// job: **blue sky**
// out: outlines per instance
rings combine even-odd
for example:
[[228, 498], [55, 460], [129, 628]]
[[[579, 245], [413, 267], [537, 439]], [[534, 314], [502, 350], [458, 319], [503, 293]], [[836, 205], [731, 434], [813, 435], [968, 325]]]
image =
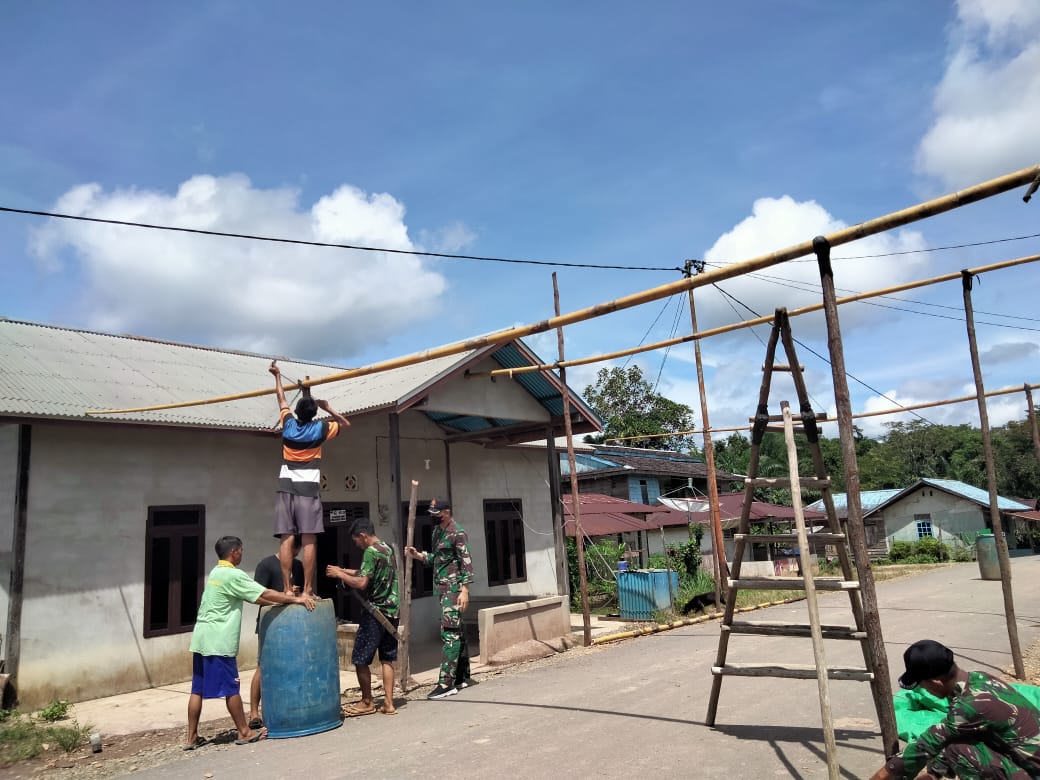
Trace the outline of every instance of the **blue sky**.
[[[396, 248], [611, 265], [679, 267], [687, 257], [736, 262], [1040, 161], [1040, 7], [1033, 0], [883, 1], [865, 4], [760, 1], [721, 4], [588, 2], [341, 4], [214, 3], [10, 5], [0, 11], [4, 122], [0, 124], [0, 205], [213, 229]], [[552, 315], [551, 268], [281, 246], [77, 224], [0, 213], [0, 316], [360, 365]], [[962, 321], [857, 304], [842, 310], [849, 372], [905, 404], [964, 394], [973, 389]], [[1040, 324], [1034, 316], [1036, 269], [1029, 266], [984, 277], [975, 297], [979, 331], [987, 388], [1034, 382]], [[913, 250], [1038, 233], [1038, 202], [1026, 206], [1017, 192], [835, 251], [836, 257]], [[982, 247], [836, 262], [836, 284], [851, 290], [871, 289], [1038, 251], [1036, 239]], [[739, 425], [753, 409], [764, 348], [749, 330], [703, 342], [713, 425]], [[597, 354], [689, 331], [685, 302], [657, 303], [567, 329], [568, 358]], [[678, 272], [558, 269], [565, 312], [678, 279]], [[635, 359], [666, 395], [698, 407], [690, 345]], [[740, 279], [721, 286], [759, 313], [819, 300], [772, 281]], [[959, 284], [907, 293], [906, 297], [955, 309], [896, 304], [950, 317], [961, 317]], [[697, 293], [702, 327], [742, 319], [714, 289]], [[806, 377], [821, 407], [830, 407], [829, 367], [805, 353]], [[820, 318], [800, 318], [794, 334], [818, 352], [826, 351]], [[977, 411], [966, 405], [922, 413], [935, 422], [974, 422]], [[816, 267], [805, 262], [771, 269], [770, 275], [812, 284]], [[994, 424], [1021, 416], [1022, 399], [1008, 397], [990, 407]], [[856, 410], [888, 405], [874, 392], [852, 382]], [[554, 357], [554, 334], [531, 339], [544, 357]], [[571, 371], [571, 384], [582, 389], [596, 366]]]

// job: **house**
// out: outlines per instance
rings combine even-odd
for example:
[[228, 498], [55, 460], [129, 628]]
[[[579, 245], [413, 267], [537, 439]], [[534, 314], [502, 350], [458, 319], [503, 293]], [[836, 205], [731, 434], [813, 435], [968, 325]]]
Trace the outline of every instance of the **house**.
[[[633, 565], [643, 567], [647, 565], [648, 555], [647, 535], [657, 528], [646, 520], [647, 516], [656, 511], [658, 507], [641, 504], [605, 495], [592, 493], [578, 493], [579, 513], [583, 537], [595, 540], [608, 536], [628, 548], [627, 558], [634, 559]], [[573, 509], [574, 503], [570, 494], [565, 494], [563, 498], [565, 534], [570, 537], [576, 537], [577, 525]]]
[[[705, 496], [707, 492], [707, 466], [701, 459], [677, 452], [598, 444], [579, 443], [575, 439], [575, 460], [580, 492], [598, 493], [639, 503], [654, 505], [660, 496]], [[716, 471], [716, 480], [722, 490], [728, 489], [733, 482], [739, 482], [742, 478], [724, 471]], [[566, 479], [570, 473], [570, 464], [563, 446], [558, 444], [557, 448], [560, 453], [562, 474]]]
[[[246, 571], [277, 548], [271, 529], [280, 452], [274, 395], [200, 406], [125, 414], [87, 412], [189, 401], [273, 387], [267, 356], [6, 320], [0, 322], [0, 533], [0, 614], [6, 672], [16, 673], [21, 703], [29, 707], [57, 698], [81, 700], [170, 683], [190, 677], [189, 639], [216, 538], [231, 533], [244, 539]], [[369, 516], [383, 539], [402, 549], [410, 479], [420, 481], [415, 544], [428, 549], [432, 529], [424, 510], [435, 496], [451, 497], [459, 523], [468, 531], [475, 567], [474, 600], [554, 597], [565, 589], [565, 564], [554, 551], [563, 547], [556, 456], [550, 448], [541, 459], [509, 444], [558, 436], [563, 432], [561, 383], [552, 372], [526, 373], [509, 383], [468, 376], [466, 372], [541, 363], [540, 359], [520, 340], [316, 387], [315, 394], [349, 417], [352, 427], [325, 446], [321, 479], [326, 525], [317, 549], [320, 594], [333, 600], [340, 620], [355, 619], [357, 607], [321, 575], [327, 563], [356, 566], [360, 555], [347, 534], [352, 518]], [[413, 641], [437, 643], [437, 609], [428, 568], [414, 582]], [[286, 382], [332, 374], [341, 368], [279, 359]], [[573, 430], [585, 434], [601, 425], [587, 405], [571, 392]], [[239, 661], [247, 667], [255, 658], [254, 622], [247, 606]]]
[[[971, 545], [978, 531], [992, 528], [988, 491], [956, 480], [923, 478], [903, 490], [865, 491], [861, 493], [863, 520], [871, 558], [887, 556], [893, 541], [915, 542], [922, 538], [933, 537], [950, 546]], [[1031, 549], [1028, 523], [1040, 520], [1040, 516], [1029, 506], [1018, 501], [998, 496], [998, 508], [1010, 548]], [[845, 494], [834, 494], [836, 508], [843, 517], [847, 514], [847, 498]], [[811, 508], [822, 508], [822, 502], [816, 502]]]

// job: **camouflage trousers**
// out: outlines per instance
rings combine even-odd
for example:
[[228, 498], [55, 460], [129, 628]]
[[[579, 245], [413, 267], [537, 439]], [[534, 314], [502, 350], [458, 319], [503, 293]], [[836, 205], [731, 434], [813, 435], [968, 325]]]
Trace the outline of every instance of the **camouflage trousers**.
[[444, 687], [452, 687], [461, 682], [470, 675], [470, 662], [461, 613], [457, 606], [459, 591], [450, 587], [438, 587], [438, 592], [441, 610], [441, 620], [442, 662], [439, 675], [439, 684]]
[[1035, 777], [1005, 755], [996, 751], [982, 743], [951, 743], [935, 758], [928, 765], [929, 771], [940, 776], [955, 776], [964, 780], [1028, 780]]

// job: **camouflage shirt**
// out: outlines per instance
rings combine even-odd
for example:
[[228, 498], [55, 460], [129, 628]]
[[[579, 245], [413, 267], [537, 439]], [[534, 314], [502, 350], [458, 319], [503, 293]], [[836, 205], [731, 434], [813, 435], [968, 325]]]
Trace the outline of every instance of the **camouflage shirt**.
[[368, 600], [388, 617], [393, 618], [398, 616], [399, 599], [397, 570], [392, 549], [384, 542], [380, 541], [365, 548], [361, 567], [358, 571], [359, 576], [368, 576], [369, 582], [365, 592]]
[[435, 586], [452, 588], [470, 583], [474, 576], [472, 561], [468, 546], [468, 538], [466, 532], [451, 519], [446, 529], [442, 529], [439, 524], [434, 527], [432, 538], [433, 552], [425, 553], [424, 562], [433, 566], [434, 582]]
[[891, 759], [885, 766], [898, 777], [914, 778], [926, 765], [942, 776], [947, 768], [942, 758], [943, 749], [950, 743], [983, 744], [992, 751], [1003, 755], [1033, 775], [1040, 774], [1040, 713], [1017, 691], [992, 675], [970, 671], [967, 684], [960, 684], [960, 692], [951, 699], [946, 718], [927, 730], [905, 748], [901, 756]]

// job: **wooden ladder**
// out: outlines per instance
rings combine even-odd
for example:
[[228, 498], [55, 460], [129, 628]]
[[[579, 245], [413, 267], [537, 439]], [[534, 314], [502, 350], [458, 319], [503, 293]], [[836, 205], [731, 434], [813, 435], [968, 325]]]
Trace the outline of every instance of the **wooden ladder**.
[[[872, 682], [876, 678], [866, 631], [861, 596], [846, 535], [836, 514], [830, 483], [820, 448], [817, 422], [827, 417], [812, 410], [795, 351], [786, 309], [778, 309], [767, 346], [758, 406], [752, 428], [750, 457], [741, 517], [735, 538], [735, 550], [715, 665], [706, 723], [714, 727], [723, 676], [737, 676], [817, 679], [829, 777], [835, 780], [840, 776], [830, 704], [829, 685], [830, 679]], [[815, 664], [763, 663], [727, 663], [728, 642], [733, 634], [746, 634], [811, 638]], [[809, 624], [734, 620], [736, 593], [741, 589], [764, 590], [805, 590]], [[785, 487], [791, 490], [795, 519], [796, 533], [751, 533], [750, 512], [757, 487]], [[786, 543], [798, 546], [801, 576], [741, 576], [742, 562], [750, 542]], [[783, 432], [786, 442], [789, 476], [782, 478], [758, 478], [761, 443], [766, 432]], [[854, 625], [821, 625], [816, 595], [818, 590], [845, 591], [849, 596]], [[768, 401], [773, 371], [791, 371], [799, 404], [800, 424], [796, 426], [788, 401], [781, 402], [781, 415], [771, 416], [768, 412]], [[823, 639], [860, 641], [864, 662], [864, 667], [827, 666], [824, 655]], [[825, 532], [808, 533], [801, 500], [802, 487], [819, 488], [827, 514]], [[813, 577], [809, 545], [815, 541], [835, 547], [841, 570], [841, 577]], [[805, 434], [812, 458], [814, 477], [800, 477], [794, 435]], [[782, 343], [789, 363], [777, 365], [774, 360], [778, 340]]]

